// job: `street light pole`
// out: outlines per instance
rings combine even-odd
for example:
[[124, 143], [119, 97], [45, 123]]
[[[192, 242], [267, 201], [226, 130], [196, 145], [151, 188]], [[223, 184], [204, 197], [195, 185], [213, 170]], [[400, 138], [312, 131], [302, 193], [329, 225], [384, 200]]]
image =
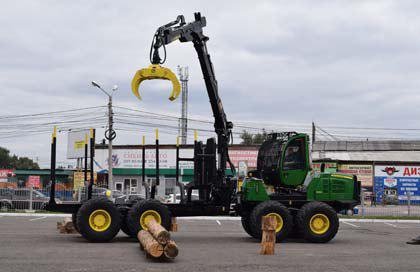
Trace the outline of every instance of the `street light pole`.
[[113, 120], [112, 101], [112, 96], [109, 96], [108, 109], [108, 127], [110, 132], [108, 133], [109, 137], [108, 148], [108, 189], [113, 190], [114, 190], [113, 177], [113, 173], [112, 152], [112, 143], [113, 137], [112, 139], [111, 134], [113, 131]]
[[93, 81], [91, 82], [93, 86], [98, 88], [99, 89], [108, 96], [109, 100], [108, 101], [108, 129], [105, 133], [105, 138], [109, 139], [108, 140], [108, 189], [113, 190], [114, 188], [112, 171], [113, 167], [112, 160], [112, 142], [115, 137], [115, 132], [113, 129], [113, 119], [112, 100], [112, 96], [113, 92], [117, 90], [119, 88], [115, 85], [112, 89], [112, 93], [110, 94], [101, 87], [97, 82]]

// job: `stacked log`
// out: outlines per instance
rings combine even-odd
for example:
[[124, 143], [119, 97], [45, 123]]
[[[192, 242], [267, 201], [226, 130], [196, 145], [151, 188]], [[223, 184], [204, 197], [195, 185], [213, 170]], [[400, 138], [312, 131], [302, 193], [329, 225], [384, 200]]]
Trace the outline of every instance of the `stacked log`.
[[170, 240], [170, 234], [167, 230], [154, 220], [150, 220], [146, 222], [147, 230], [140, 230], [137, 236], [140, 243], [140, 248], [146, 252], [148, 256], [150, 256], [154, 258], [173, 259], [178, 255], [178, 248], [176, 244], [173, 240]]
[[261, 247], [260, 254], [263, 255], [273, 255], [275, 247], [276, 237], [275, 231], [277, 223], [276, 218], [273, 216], [263, 216], [262, 219], [262, 234]]
[[60, 233], [71, 234], [73, 234], [78, 233], [74, 226], [71, 218], [64, 218], [64, 220], [60, 222], [57, 222], [57, 229], [58, 229]]

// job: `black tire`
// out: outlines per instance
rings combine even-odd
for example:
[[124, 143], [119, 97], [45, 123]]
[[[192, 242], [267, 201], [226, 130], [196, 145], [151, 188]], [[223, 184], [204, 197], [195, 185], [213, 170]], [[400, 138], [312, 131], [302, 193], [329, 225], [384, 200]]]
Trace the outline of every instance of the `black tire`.
[[131, 233], [129, 227], [128, 229], [127, 216], [127, 211], [124, 209], [120, 207], [119, 210], [120, 210], [121, 218], [121, 231], [131, 238], [135, 238], [136, 236], [136, 235]]
[[[303, 238], [309, 242], [318, 243], [325, 243], [333, 239], [338, 231], [339, 225], [339, 220], [336, 211], [332, 207], [327, 204], [322, 202], [318, 202], [314, 201], [306, 204], [299, 210], [296, 220], [301, 233]], [[315, 227], [311, 228], [311, 220], [316, 220], [313, 218], [317, 215], [321, 215], [319, 216], [328, 218], [328, 224], [325, 231], [320, 228], [319, 233], [313, 232], [317, 229]]]
[[132, 238], [135, 238], [136, 236], [130, 232], [130, 230], [127, 223], [127, 218], [126, 216], [122, 219], [121, 226], [121, 231], [127, 235], [128, 236]]
[[[119, 211], [115, 205], [109, 200], [105, 198], [95, 198], [87, 201], [81, 206], [77, 213], [76, 220], [79, 232], [83, 237], [92, 242], [107, 242], [111, 240], [116, 236], [120, 229], [121, 223], [121, 216]], [[89, 222], [90, 216], [99, 211], [100, 210], [104, 210], [109, 216], [108, 220], [109, 226], [102, 230], [96, 230], [91, 227], [91, 223]]]
[[251, 225], [250, 220], [250, 215], [248, 214], [243, 214], [241, 217], [241, 221], [243, 228], [247, 234], [251, 236], [252, 238], [250, 223]]
[[250, 222], [251, 236], [255, 238], [260, 240], [262, 236], [261, 223], [262, 217], [266, 215], [271, 213], [275, 213], [279, 215], [283, 221], [283, 225], [281, 229], [276, 233], [276, 242], [279, 242], [287, 238], [292, 227], [293, 223], [293, 218], [290, 213], [288, 209], [282, 204], [276, 201], [268, 200], [270, 201], [265, 201], [257, 205], [252, 211], [250, 215]]
[[302, 237], [302, 235], [299, 227], [297, 221], [297, 213], [293, 214], [292, 213], [293, 219], [293, 225], [289, 234], [288, 238], [293, 239], [301, 239]]
[[160, 202], [156, 200], [150, 199], [152, 200], [142, 200], [133, 205], [129, 211], [127, 217], [127, 223], [130, 233], [136, 236], [139, 231], [143, 229], [140, 224], [140, 219], [142, 214], [147, 211], [154, 211], [159, 214], [161, 220], [161, 224], [165, 229], [169, 230], [171, 225], [171, 218], [170, 213], [168, 208]]
[[1, 202], [0, 205], [0, 211], [5, 212], [11, 211], [12, 209], [12, 205], [10, 203], [6, 202]]
[[80, 233], [79, 228], [78, 230], [77, 217], [77, 213], [78, 212], [72, 214], [72, 222], [74, 227], [76, 231]]

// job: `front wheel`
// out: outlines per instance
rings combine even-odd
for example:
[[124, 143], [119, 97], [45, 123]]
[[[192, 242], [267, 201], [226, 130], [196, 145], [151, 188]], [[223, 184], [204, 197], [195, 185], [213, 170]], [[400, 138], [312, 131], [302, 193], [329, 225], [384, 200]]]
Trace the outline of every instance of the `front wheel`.
[[276, 201], [269, 200], [261, 203], [254, 207], [250, 215], [250, 222], [251, 236], [255, 238], [260, 240], [262, 236], [261, 223], [262, 225], [262, 216], [274, 216], [277, 222], [276, 229], [276, 242], [279, 242], [287, 238], [292, 227], [293, 223], [293, 218], [290, 213], [286, 206]]
[[334, 238], [338, 231], [339, 225], [339, 220], [336, 211], [332, 207], [327, 204], [322, 202], [318, 202], [314, 201], [306, 204], [300, 209], [297, 215], [297, 223], [301, 233], [304, 239], [310, 242], [317, 243], [325, 243], [329, 241]]
[[79, 232], [83, 237], [92, 242], [106, 242], [112, 240], [116, 236], [120, 229], [121, 221], [121, 216], [119, 211], [115, 205], [112, 202], [105, 198], [94, 198], [85, 202], [80, 208], [77, 213], [76, 220]]

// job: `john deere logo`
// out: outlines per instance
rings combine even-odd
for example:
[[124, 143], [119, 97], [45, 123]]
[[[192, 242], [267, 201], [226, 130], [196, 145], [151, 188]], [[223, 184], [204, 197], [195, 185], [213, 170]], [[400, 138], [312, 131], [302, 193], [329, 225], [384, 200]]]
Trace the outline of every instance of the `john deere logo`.
[[397, 172], [399, 172], [399, 170], [398, 170], [394, 167], [384, 167], [386, 168], [381, 171], [388, 173], [386, 174], [390, 176]]

